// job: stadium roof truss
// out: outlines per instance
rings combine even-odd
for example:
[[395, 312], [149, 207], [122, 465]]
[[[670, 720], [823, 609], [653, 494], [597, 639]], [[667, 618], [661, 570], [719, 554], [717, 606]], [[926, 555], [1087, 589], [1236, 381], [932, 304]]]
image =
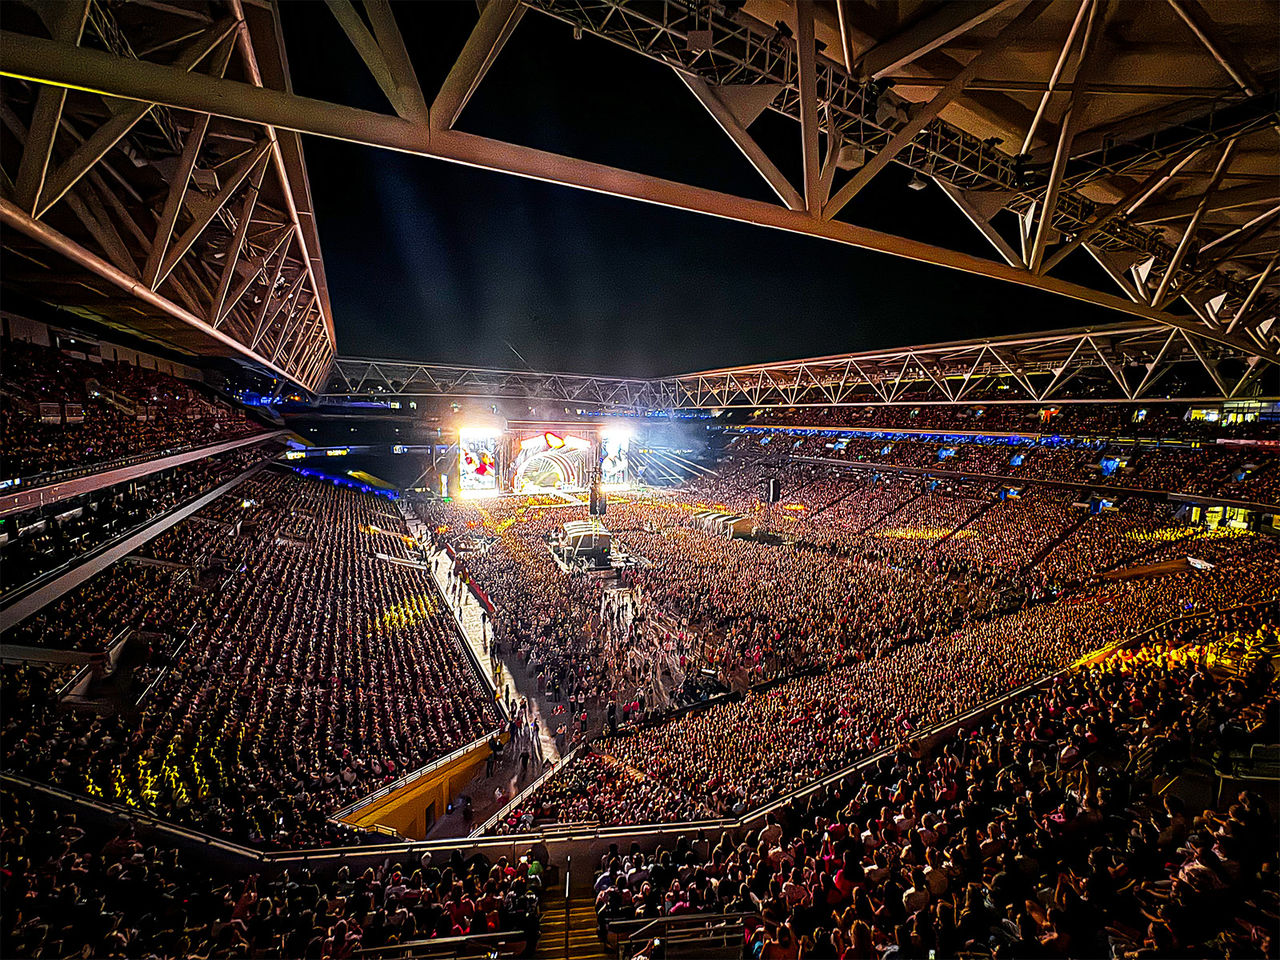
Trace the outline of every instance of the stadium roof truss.
[[[328, 296], [299, 137], [291, 131], [142, 100], [105, 97], [91, 87], [68, 88], [10, 78], [0, 99], [4, 160], [0, 178], [0, 211], [6, 260], [3, 280], [8, 287], [189, 353], [233, 356], [310, 390], [322, 380], [335, 351]], [[287, 87], [287, 70], [273, 9], [239, 3], [108, 3], [101, 0], [61, 0], [55, 2], [5, 5], [4, 30], [52, 37], [58, 48], [89, 50], [118, 63], [152, 62], [196, 80], [217, 78], [245, 86]]]
[[658, 396], [648, 380], [462, 366], [409, 363], [398, 361], [355, 358], [338, 358], [332, 368], [323, 396], [333, 399], [363, 398], [420, 397], [503, 399], [523, 399], [639, 409], [651, 406]]
[[[437, 93], [428, 101], [388, 0], [330, 0], [327, 6], [385, 96], [392, 113], [295, 96], [282, 75], [276, 83], [177, 62], [196, 35], [133, 55], [108, 43], [78, 43], [75, 30], [8, 17], [0, 36], [0, 74], [17, 79], [48, 104], [105, 94], [113, 123], [143, 108], [214, 116], [216, 125], [316, 134], [798, 233], [1056, 293], [1187, 334], [1185, 343], [1228, 346], [1245, 363], [1280, 359], [1280, 332], [1275, 329], [1280, 272], [1280, 188], [1276, 101], [1278, 8], [1268, 0], [973, 0], [962, 3], [768, 0], [489, 0]], [[467, 102], [529, 9], [670, 67], [763, 178], [776, 202], [747, 198], [463, 132], [455, 126]], [[851, 201], [891, 162], [910, 168], [916, 187], [935, 182], [987, 240], [990, 259], [853, 224]], [[142, 1], [110, 10], [200, 11], [212, 25], [229, 11], [241, 24], [275, 17], [266, 2], [227, 0]], [[749, 130], [766, 109], [799, 123], [799, 157], [771, 157]], [[1098, 290], [1061, 276], [1061, 263], [1090, 255], [1119, 292]], [[252, 177], [255, 135], [230, 170]], [[31, 213], [17, 208], [6, 183], [5, 220]], [[304, 349], [304, 374], [315, 368]]]
[[1185, 330], [1150, 324], [1122, 325], [876, 351], [700, 372], [654, 381], [663, 408], [709, 408], [859, 404], [1035, 402], [1144, 402], [1161, 398], [1209, 402], [1277, 395], [1276, 366], [1255, 356], [1244, 357], [1231, 348]]
[[1146, 322], [894, 349], [722, 369], [647, 380], [425, 364], [358, 358], [337, 358], [323, 396], [338, 403], [353, 399], [388, 400], [398, 397], [525, 399], [642, 410], [912, 403], [1073, 402], [1109, 402], [1273, 400], [1280, 394], [1280, 367], [1184, 329]]

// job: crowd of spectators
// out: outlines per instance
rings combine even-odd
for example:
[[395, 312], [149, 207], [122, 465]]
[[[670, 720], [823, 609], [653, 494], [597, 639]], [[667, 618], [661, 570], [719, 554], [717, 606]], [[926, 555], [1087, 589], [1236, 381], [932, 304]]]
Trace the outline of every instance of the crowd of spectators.
[[4, 517], [0, 530], [0, 595], [16, 590], [49, 573], [71, 565], [90, 552], [118, 540], [144, 524], [205, 493], [279, 452], [279, 445], [270, 440], [215, 455], [49, 506]]
[[261, 426], [227, 403], [212, 398], [193, 385], [164, 373], [127, 363], [77, 356], [65, 350], [18, 340], [5, 340], [0, 351], [0, 393], [6, 401], [0, 408], [0, 448], [4, 453], [0, 479], [45, 482], [64, 472], [124, 458], [135, 458], [238, 438], [262, 430]]
[[1024, 403], [922, 404], [903, 402], [894, 404], [800, 409], [775, 408], [759, 411], [749, 422], [760, 425], [791, 425], [804, 427], [914, 430], [923, 432], [942, 431], [989, 432], [1108, 439], [1114, 438], [1245, 439], [1268, 435], [1276, 430], [1274, 421], [1252, 420], [1191, 414], [1193, 409], [1185, 403], [1162, 403], [1139, 407], [1107, 402], [1049, 405]]
[[342, 865], [325, 872], [293, 867], [273, 877], [232, 870], [151, 840], [128, 823], [110, 831], [6, 790], [0, 792], [4, 862], [0, 935], [7, 956], [113, 958], [241, 958], [276, 957], [315, 960], [352, 957], [357, 951], [387, 947], [428, 948], [432, 939], [508, 931], [510, 950], [536, 944], [539, 922], [538, 897], [547, 860], [545, 848], [536, 845], [518, 858], [452, 857], [436, 864], [430, 854], [407, 861], [388, 860], [363, 869]]
[[[1156, 584], [1131, 584], [1096, 603], [1070, 603], [1039, 606], [825, 672], [750, 691], [742, 699], [720, 702], [665, 723], [624, 732], [596, 743], [596, 750], [657, 781], [671, 792], [726, 816], [743, 814], [799, 786], [837, 770], [905, 736], [961, 713], [1180, 611], [1173, 598], [1208, 610], [1244, 601], [1274, 585], [1275, 556], [1254, 566], [1243, 566], [1209, 580], [1189, 573]], [[606, 823], [662, 822], [663, 806], [643, 807], [644, 780], [618, 772], [613, 783], [593, 793], [603, 800], [586, 811], [580, 803], [574, 816]], [[640, 812], [641, 820], [620, 819]], [[559, 791], [554, 777], [547, 789]], [[577, 776], [571, 769], [556, 777]]]
[[[387, 499], [284, 473], [259, 474], [211, 506], [213, 514], [238, 513], [239, 564], [216, 589], [204, 589], [170, 568], [120, 563], [16, 628], [18, 641], [92, 650], [129, 623], [177, 627], [188, 642], [134, 714], [96, 718], [70, 715], [50, 702], [5, 715], [3, 746], [6, 766], [34, 778], [148, 811], [212, 834], [267, 847], [292, 847], [353, 842], [353, 831], [328, 821], [329, 813], [381, 785], [488, 734], [499, 722], [426, 573], [414, 565], [379, 559], [375, 553], [410, 562], [402, 522]], [[191, 518], [179, 527], [190, 537], [203, 537], [208, 526]]]
[[[1234, 718], [1261, 705], [1274, 715], [1278, 693], [1269, 667], [1241, 677], [1206, 670], [1204, 648], [1173, 630], [1064, 675], [1039, 690], [1006, 702], [979, 723], [959, 729], [931, 748], [906, 743], [859, 771], [778, 810], [762, 827], [694, 842], [682, 837], [674, 850], [613, 849], [603, 857], [594, 890], [601, 934], [609, 940], [613, 921], [738, 913], [744, 917], [748, 956], [868, 960], [912, 956], [1077, 957], [1272, 956], [1277, 910], [1276, 816], [1263, 798], [1246, 790], [1211, 809], [1190, 809], [1177, 789], [1159, 797], [1149, 789], [1152, 774], [1176, 774], [1188, 760], [1234, 740]], [[1278, 629], [1274, 604], [1263, 613], [1235, 615], [1275, 638]], [[661, 956], [652, 942], [639, 956]]]
[[[896, 502], [893, 519], [866, 524], [865, 536], [845, 542], [863, 545], [843, 552], [712, 538], [687, 527], [655, 528], [654, 513], [681, 516], [680, 502], [623, 504], [611, 515], [632, 549], [654, 563], [633, 573], [635, 585], [652, 603], [678, 613], [705, 638], [713, 664], [745, 665], [749, 685], [775, 677], [784, 681], [667, 721], [630, 729], [595, 743], [600, 757], [585, 773], [569, 765], [529, 802], [534, 817], [567, 814], [606, 823], [660, 822], [673, 810], [739, 814], [874, 751], [882, 744], [953, 716], [1167, 618], [1248, 602], [1275, 591], [1280, 553], [1272, 539], [1223, 529], [1171, 528], [1166, 508], [1094, 517], [1077, 508], [1067, 525], [1058, 495], [1048, 492], [1041, 502], [1032, 496], [995, 503], [983, 518], [982, 551], [955, 550], [972, 542], [953, 537], [933, 555], [882, 549], [885, 524], [932, 524], [928, 511], [905, 512], [920, 499]], [[1103, 579], [1065, 561], [1054, 569], [1076, 588], [1066, 593], [1022, 594], [1005, 607], [982, 602], [1000, 580], [1036, 582], [1024, 564], [1065, 531], [1072, 534], [1048, 556], [1074, 548], [1077, 533], [1097, 528], [1094, 539], [1123, 538], [1123, 547], [1093, 548], [1093, 563], [1111, 565], [1132, 551], [1151, 564], [1169, 564], [1160, 577]], [[822, 499], [832, 491], [796, 480], [799, 501], [815, 490]], [[565, 778], [594, 785], [585, 797], [561, 786]], [[1212, 568], [1195, 571], [1184, 560], [1189, 549]]]
[[[557, 823], [646, 824], [740, 816], [1159, 623], [1276, 596], [1280, 556], [1275, 540], [1237, 530], [1182, 527], [1171, 507], [1133, 494], [1096, 516], [1042, 475], [1095, 480], [1110, 449], [1095, 443], [1038, 446], [934, 441], [773, 433], [734, 438], [720, 469], [672, 493], [612, 497], [607, 524], [638, 564], [611, 582], [556, 561], [547, 540], [587, 510], [556, 496], [416, 503], [417, 514], [450, 557], [451, 583], [482, 593], [495, 653], [518, 665], [565, 716], [553, 720], [586, 741], [586, 707], [608, 707], [609, 725], [497, 824], [500, 833]], [[2, 740], [6, 770], [268, 850], [357, 844], [366, 838], [329, 814], [431, 760], [490, 735], [500, 721], [392, 501], [275, 468], [258, 474], [3, 635], [6, 643], [96, 653], [135, 630], [165, 665], [136, 708], [105, 716], [69, 713], [55, 702], [66, 668], [5, 666]], [[1097, 789], [1134, 790], [1133, 762], [1178, 763], [1200, 740], [1259, 731], [1274, 712], [1274, 695], [1212, 673], [1181, 627], [1163, 627], [1140, 648], [1064, 674], [928, 756], [891, 752], [858, 784], [838, 783], [805, 804], [810, 827], [771, 825], [744, 846], [722, 840], [715, 854], [633, 855], [606, 865], [598, 888], [601, 920], [730, 909], [761, 916], [753, 936], [763, 955], [850, 956], [1036, 944], [1047, 955], [1134, 939], [1135, 904], [1168, 929], [1146, 937], [1203, 945], [1178, 911], [1205, 888], [1168, 883], [1153, 861], [1114, 847], [1126, 809]], [[113, 901], [105, 878], [175, 893], [185, 881], [167, 852], [94, 855], [80, 826], [59, 821], [42, 832], [7, 826], [19, 864], [48, 863], [38, 884], [18, 880], [4, 926], [31, 948], [96, 944], [117, 955], [181, 945], [204, 956], [268, 955], [294, 948], [325, 957], [435, 934], [524, 927], [536, 881], [528, 865], [457, 865], [407, 878], [389, 865], [332, 894], [263, 893], [248, 879], [141, 916]], [[1130, 449], [1116, 473], [1130, 488], [1227, 486], [1270, 476], [1274, 464], [1207, 449]], [[165, 474], [92, 512], [116, 531], [209, 489], [255, 454], [243, 451]], [[799, 454], [1028, 477], [1019, 494], [988, 478], [927, 478], [869, 470], [850, 477], [789, 460]], [[782, 541], [715, 537], [696, 518], [709, 507], [749, 514]], [[1079, 903], [1093, 897], [1104, 864], [1138, 883], [1105, 925]], [[719, 677], [721, 693], [670, 716], [671, 692], [703, 670]], [[1066, 836], [1106, 845], [1111, 856], [1080, 858]], [[97, 534], [67, 523], [56, 532], [90, 550]], [[93, 906], [50, 920], [51, 907], [65, 897]], [[781, 480], [781, 502], [761, 504], [762, 482]], [[1261, 622], [1214, 624], [1275, 633], [1274, 610]], [[1056, 856], [1079, 872], [1062, 877], [1047, 867]], [[1083, 753], [1111, 763], [1083, 769]]]
[[1044, 438], [1039, 439], [990, 436], [952, 436], [944, 439], [889, 432], [869, 435], [827, 430], [819, 432], [756, 429], [729, 433], [724, 449], [731, 455], [773, 460], [791, 457], [825, 458], [892, 467], [986, 475], [1017, 481], [1046, 481], [1195, 494], [1271, 504], [1280, 499], [1280, 476], [1275, 457], [1261, 447], [1229, 445], [1184, 446], [1151, 441]]

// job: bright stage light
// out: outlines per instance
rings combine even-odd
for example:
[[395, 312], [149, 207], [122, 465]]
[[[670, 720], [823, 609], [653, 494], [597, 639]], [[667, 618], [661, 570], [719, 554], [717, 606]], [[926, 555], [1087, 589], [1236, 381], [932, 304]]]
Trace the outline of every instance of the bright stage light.
[[456, 495], [456, 499], [463, 500], [488, 499], [493, 499], [506, 495], [503, 491], [496, 488], [472, 488], [462, 487]]

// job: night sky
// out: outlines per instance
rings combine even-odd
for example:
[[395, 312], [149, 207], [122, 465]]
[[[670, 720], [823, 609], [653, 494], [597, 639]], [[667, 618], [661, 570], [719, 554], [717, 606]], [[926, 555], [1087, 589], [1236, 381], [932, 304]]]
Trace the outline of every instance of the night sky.
[[[824, 241], [401, 154], [306, 136], [304, 144], [341, 354], [521, 367], [514, 348], [532, 368], [647, 376], [729, 365], [1121, 320], [1118, 314], [1037, 292]], [[458, 129], [760, 199], [773, 199], [764, 182], [668, 68], [591, 36], [575, 41], [568, 26], [530, 10], [460, 117]], [[280, 5], [295, 92], [388, 113], [389, 107], [330, 13], [317, 3]], [[908, 172], [891, 165], [841, 213], [841, 219], [989, 257], [990, 247], [936, 188], [907, 191]], [[396, 12], [429, 103], [476, 19], [475, 3], [397, 4]], [[793, 183], [800, 183], [800, 126], [766, 110], [751, 131]], [[1062, 276], [1110, 289], [1083, 254], [1065, 264], [1082, 272]]]

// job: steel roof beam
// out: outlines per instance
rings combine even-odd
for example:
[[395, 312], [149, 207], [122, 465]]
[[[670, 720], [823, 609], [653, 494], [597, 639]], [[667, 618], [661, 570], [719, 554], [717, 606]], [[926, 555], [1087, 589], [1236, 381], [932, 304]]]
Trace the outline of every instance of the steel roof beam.
[[441, 128], [452, 128], [472, 95], [522, 18], [526, 7], [514, 0], [490, 0], [482, 8], [479, 19], [431, 105], [429, 113], [430, 122]]
[[[1074, 138], [1082, 126], [1082, 119], [1087, 102], [1088, 86], [1101, 59], [1098, 49], [1100, 32], [1106, 20], [1106, 0], [1092, 0], [1076, 60], [1075, 80], [1076, 88], [1069, 96], [1068, 104], [1060, 125], [1058, 142], [1051, 169], [1049, 182], [1039, 206], [1039, 218], [1027, 264], [1033, 272], [1041, 274], [1046, 246], [1053, 224]], [[1075, 32], [1074, 27], [1063, 50], [1064, 57], [1070, 49]], [[1033, 134], [1028, 131], [1028, 142]]]
[[791, 210], [804, 210], [806, 205], [804, 199], [737, 119], [729, 108], [709, 85], [699, 78], [676, 69], [675, 74], [698, 100], [785, 205]]
[[979, 210], [977, 210], [963, 192], [948, 182], [935, 177], [934, 182], [955, 205], [1010, 266], [1025, 268], [1025, 264], [1019, 252], [1014, 249]]
[[814, 31], [814, 0], [797, 0], [796, 9], [797, 29], [795, 38], [797, 59], [802, 147], [802, 170], [805, 205], [810, 213], [817, 214], [820, 209], [819, 187], [821, 176], [819, 161], [819, 136], [817, 106], [816, 51]]
[[1035, 275], [1004, 264], [835, 220], [822, 220], [778, 206], [452, 130], [436, 130], [395, 117], [223, 79], [193, 75], [165, 66], [119, 58], [106, 54], [0, 30], [0, 75], [90, 90], [107, 95], [165, 103], [169, 106], [426, 156], [592, 191], [833, 240], [848, 245], [890, 254], [1036, 288], [1159, 322], [1200, 331], [1202, 324], [1052, 277]]
[[1244, 92], [1252, 96], [1265, 91], [1244, 60], [1236, 55], [1227, 41], [1219, 36], [1216, 28], [1197, 0], [1168, 0], [1169, 4], [1190, 29], [1218, 64]]
[[1010, 23], [1003, 28], [994, 38], [986, 43], [980, 52], [925, 104], [919, 105], [912, 112], [910, 119], [894, 132], [888, 143], [854, 174], [852, 178], [823, 206], [822, 215], [826, 220], [832, 218], [879, 172], [916, 138], [927, 125], [937, 118], [944, 108], [963, 93], [968, 81], [995, 56], [1004, 52], [1008, 43], [1039, 17], [1049, 5], [1047, 0], [1031, 0]]
[[1199, 199], [1195, 210], [1183, 230], [1181, 238], [1172, 258], [1167, 266], [1153, 295], [1150, 302], [1163, 309], [1168, 303], [1165, 298], [1198, 230], [1217, 189], [1228, 169], [1238, 141], [1233, 140], [1228, 143], [1221, 154], [1216, 168], [1203, 194]]
[[[1210, 213], [1267, 203], [1273, 205], [1280, 196], [1280, 183], [1274, 179], [1269, 183], [1254, 184], [1216, 191], [1205, 212]], [[1188, 217], [1195, 213], [1200, 203], [1201, 197], [1186, 197], [1148, 206], [1145, 210], [1130, 218], [1141, 223], [1156, 223]]]
[[[33, 215], [38, 208], [40, 195], [44, 188], [49, 166], [53, 156], [54, 142], [60, 123], [68, 89], [53, 87], [42, 87], [38, 91], [26, 142], [14, 183], [13, 198], [19, 208]], [[49, 29], [54, 40], [65, 44], [78, 45], [87, 21], [90, 0], [77, 0], [60, 5]]]
[[[309, 281], [320, 303], [330, 347], [334, 346], [334, 331], [327, 290], [322, 282], [323, 266], [318, 245], [318, 235], [314, 235], [314, 218], [310, 224], [315, 244], [314, 250], [309, 241], [295, 197], [295, 189], [280, 139], [274, 126], [265, 124], [264, 132], [271, 145], [273, 163], [284, 197], [289, 216], [297, 235], [297, 248], [300, 261], [310, 275]], [[241, 0], [227, 0], [241, 27], [236, 34], [237, 46], [251, 85], [257, 88], [264, 88], [261, 73]], [[302, 181], [298, 186], [301, 196], [309, 204], [309, 188], [306, 182], [305, 168], [301, 168]], [[301, 165], [301, 147], [295, 137], [291, 152], [296, 152], [297, 162]], [[273, 7], [272, 16], [277, 32], [277, 40], [282, 46], [283, 38], [278, 35], [279, 27]], [[308, 206], [307, 215], [313, 217], [313, 211]]]
[[1051, 270], [1068, 255], [1092, 238], [1118, 216], [1130, 215], [1165, 185], [1187, 164], [1200, 154], [1200, 148], [1184, 155], [1171, 157], [1159, 168], [1141, 181], [1116, 203], [1101, 209], [1075, 233], [1074, 237], [1057, 249], [1045, 264], [1045, 271]]
[[878, 79], [910, 65], [921, 57], [982, 24], [1013, 6], [1019, 0], [987, 0], [980, 2], [969, 2], [929, 5], [924, 6], [926, 16], [891, 37], [877, 44], [862, 55], [855, 65], [854, 72], [872, 79]]
[[[573, 186], [812, 235], [1033, 286], [1074, 297], [1073, 285], [1047, 278], [1026, 279], [1026, 271], [972, 257], [857, 228], [844, 224], [819, 224], [811, 217], [786, 219], [793, 211], [639, 175], [447, 130], [432, 132], [415, 123], [393, 129], [377, 122], [398, 119], [352, 110], [347, 118], [372, 132], [367, 136], [346, 132], [315, 131], [313, 120], [322, 119], [318, 112], [301, 124], [297, 120], [280, 122], [279, 126], [383, 146]], [[1195, 331], [1210, 329], [1200, 324], [1156, 311], [1146, 312], [1143, 306], [1088, 290], [1083, 299]], [[2, 73], [10, 71], [8, 37], [0, 39], [6, 45]], [[293, 108], [314, 102], [284, 94]], [[229, 104], [238, 96], [224, 89], [220, 96]], [[72, 49], [66, 51], [68, 58], [95, 52]], [[157, 66], [134, 61], [129, 65], [140, 70]], [[1240, 349], [1253, 346], [1247, 338], [1236, 343]], [[1245, 289], [1237, 282], [1237, 299], [1243, 298]], [[1211, 336], [1223, 338], [1226, 334], [1209, 330]], [[1074, 207], [1066, 218], [1080, 217]], [[280, 94], [284, 91], [258, 90], [265, 94]], [[227, 116], [225, 105], [215, 111]], [[834, 154], [828, 143], [828, 160]], [[822, 91], [825, 98], [836, 91]], [[346, 109], [321, 103], [326, 108]]]
[[[202, 317], [179, 306], [45, 224], [32, 218], [9, 200], [0, 198], [0, 223], [38, 241], [48, 248], [96, 274], [124, 292], [201, 331], [233, 352], [242, 356], [249, 362], [263, 364], [264, 360], [243, 344], [214, 329]], [[287, 379], [292, 379], [292, 374], [272, 363], [265, 363], [269, 370]]]

